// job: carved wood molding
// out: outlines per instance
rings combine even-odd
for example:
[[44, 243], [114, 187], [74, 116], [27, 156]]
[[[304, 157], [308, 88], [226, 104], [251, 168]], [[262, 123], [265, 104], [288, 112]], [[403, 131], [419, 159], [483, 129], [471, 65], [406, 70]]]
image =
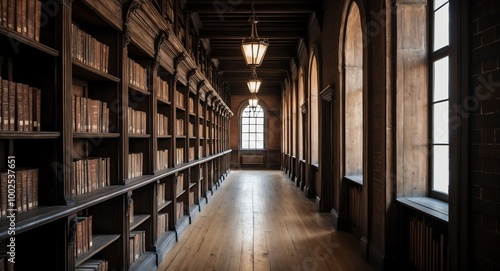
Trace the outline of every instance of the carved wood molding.
[[179, 65], [185, 60], [187, 55], [185, 54], [187, 53], [183, 52], [180, 54], [176, 57], [175, 56], [174, 63], [174, 70], [177, 71], [178, 71]]
[[190, 70], [189, 70], [187, 74], [187, 85], [189, 89], [189, 86], [193, 77], [195, 76], [197, 69], [198, 68], [194, 68]]
[[200, 82], [199, 80], [197, 87], [197, 91], [198, 95], [201, 95], [202, 88], [204, 87], [206, 83], [205, 84], [205, 80], [201, 80]]
[[157, 70], [159, 66], [159, 57], [162, 44], [167, 40], [169, 36], [169, 32], [168, 30], [164, 30], [159, 33], [155, 39], [155, 51], [153, 67], [154, 70]]
[[328, 102], [330, 102], [332, 100], [333, 94], [333, 87], [330, 83], [326, 88], [322, 90], [319, 94], [322, 99]]
[[133, 13], [140, 8], [144, 1], [138, 0], [125, 0], [123, 3], [122, 15], [123, 21], [123, 48], [126, 48], [129, 44], [131, 40], [130, 35], [130, 31], [129, 26], [131, 14]]
[[74, 0], [64, 0], [63, 3], [65, 5], [69, 7], [71, 7]]

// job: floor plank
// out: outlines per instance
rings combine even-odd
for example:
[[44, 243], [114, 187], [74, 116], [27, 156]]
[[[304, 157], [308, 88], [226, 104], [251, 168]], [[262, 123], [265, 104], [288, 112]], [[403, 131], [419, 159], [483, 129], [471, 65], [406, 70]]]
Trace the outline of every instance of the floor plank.
[[330, 225], [329, 214], [317, 212], [314, 201], [305, 198], [302, 192], [281, 171], [251, 170], [233, 170], [198, 216], [194, 220], [157, 270], [164, 271], [191, 270], [195, 271], [208, 270], [228, 271], [243, 270], [259, 271], [266, 270], [325, 270], [373, 270], [359, 257], [359, 241], [348, 233], [337, 231]]

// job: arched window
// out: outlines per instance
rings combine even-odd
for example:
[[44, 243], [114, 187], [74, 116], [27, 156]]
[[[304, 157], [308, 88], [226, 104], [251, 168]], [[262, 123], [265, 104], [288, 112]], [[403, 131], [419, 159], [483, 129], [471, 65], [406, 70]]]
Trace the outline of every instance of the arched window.
[[350, 8], [346, 26], [346, 32], [344, 44], [344, 119], [345, 131], [344, 135], [345, 149], [345, 176], [357, 176], [362, 177], [363, 169], [363, 83], [363, 44], [360, 12], [357, 5], [354, 1]]
[[299, 70], [298, 91], [298, 124], [298, 159], [305, 159], [304, 152], [304, 145], [305, 147], [304, 138], [304, 124], [303, 115], [301, 111], [301, 107], [304, 103], [305, 102], [304, 93], [304, 80], [303, 76], [304, 76], [302, 69]]
[[241, 116], [241, 149], [264, 149], [265, 144], [264, 137], [264, 130], [265, 116], [263, 108], [258, 104], [254, 109], [248, 106], [243, 109]]
[[318, 76], [318, 66], [316, 57], [313, 53], [310, 64], [310, 72], [309, 77], [310, 87], [311, 103], [309, 107], [311, 111], [310, 119], [311, 127], [310, 131], [311, 143], [311, 164], [315, 164], [319, 163], [319, 115], [318, 106], [319, 108], [318, 99], [318, 87], [319, 83]]

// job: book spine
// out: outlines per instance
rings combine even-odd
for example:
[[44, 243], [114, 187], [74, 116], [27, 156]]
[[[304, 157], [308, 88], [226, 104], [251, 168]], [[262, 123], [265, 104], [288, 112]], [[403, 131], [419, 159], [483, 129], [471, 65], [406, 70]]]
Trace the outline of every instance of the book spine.
[[88, 239], [89, 247], [92, 247], [93, 245], [93, 236], [92, 232], [93, 228], [92, 230], [93, 218], [91, 214], [87, 219], [88, 225]]
[[31, 210], [34, 208], [33, 201], [33, 169], [32, 171], [31, 169], [27, 171], [27, 210]]
[[5, 217], [7, 216], [8, 202], [8, 191], [7, 193], [8, 187], [8, 176], [7, 172], [1, 173], [0, 178], [1, 197], [0, 210], [1, 217]]
[[27, 37], [30, 39], [34, 40], [35, 38], [35, 30], [36, 10], [36, 0], [26, 0], [28, 1], [27, 6]]
[[28, 170], [23, 170], [20, 172], [22, 176], [22, 193], [21, 191], [22, 199], [22, 211], [27, 211], [28, 209]]
[[7, 0], [7, 24], [8, 28], [15, 30], [15, 26], [16, 20], [15, 22], [16, 14], [16, 0]]
[[23, 105], [22, 112], [22, 123], [23, 131], [29, 131], [29, 86], [25, 84], [23, 84], [22, 87], [22, 101]]
[[33, 177], [33, 206], [36, 207], [38, 206], [38, 201], [39, 197], [38, 196], [39, 186], [38, 188], [39, 182], [39, 174], [38, 169], [34, 169], [32, 173]]
[[4, 27], [8, 27], [8, 22], [7, 24], [8, 18], [7, 12], [8, 10], [8, 0], [0, 0], [1, 2], [1, 14], [0, 12], [1, 21], [0, 25]]
[[16, 0], [15, 7], [15, 29], [18, 33], [22, 34], [23, 22], [22, 24], [23, 19], [22, 6], [23, 6], [22, 2], [26, 1], [24, 0]]
[[34, 106], [33, 99], [33, 94], [34, 88], [32, 87], [28, 87], [28, 94], [27, 92], [28, 98], [27, 108], [28, 114], [28, 131], [32, 131], [34, 130], [33, 111]]
[[1, 98], [2, 96], [0, 103], [1, 110], [0, 114], [0, 130], [4, 131], [8, 131], [9, 129], [9, 81], [5, 80], [1, 80], [1, 88], [0, 86]]
[[21, 5], [21, 32], [23, 36], [27, 36], [27, 24], [28, 20], [27, 7], [27, 1], [29, 0], [18, 0], [18, 4], [20, 1]]
[[35, 7], [35, 11], [34, 30], [34, 36], [36, 41], [40, 41], [40, 37], [41, 21], [41, 16], [42, 4], [40, 0], [35, 0], [36, 4]]
[[81, 255], [82, 253], [83, 243], [82, 245], [83, 239], [83, 225], [81, 221], [80, 220], [77, 224], [77, 231], [76, 246], [76, 255], [77, 257]]
[[9, 81], [8, 100], [8, 130], [11, 131], [15, 131], [16, 125], [16, 83], [11, 81]]
[[16, 192], [15, 190], [16, 198], [15, 200], [16, 204], [16, 208], [18, 212], [22, 212], [23, 211], [22, 202], [22, 188], [23, 190], [22, 181], [22, 174], [17, 174], [16, 186]]

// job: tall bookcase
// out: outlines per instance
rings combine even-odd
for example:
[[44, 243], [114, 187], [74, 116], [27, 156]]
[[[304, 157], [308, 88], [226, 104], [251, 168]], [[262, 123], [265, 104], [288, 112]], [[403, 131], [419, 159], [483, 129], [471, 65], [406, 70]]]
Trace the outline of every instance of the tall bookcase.
[[[183, 13], [184, 0], [111, 0], [107, 1], [91, 0], [5, 0], [0, 3], [0, 105], [0, 166], [5, 169], [0, 172], [0, 257], [7, 270], [13, 267], [7, 262], [15, 256], [15, 270], [27, 270], [34, 261], [42, 262], [45, 268], [52, 270], [77, 270], [85, 266], [100, 266], [109, 270], [153, 270], [159, 265], [229, 172], [229, 120], [233, 114], [220, 94], [222, 89], [204, 46], [198, 40], [190, 18]], [[10, 179], [16, 179], [16, 189], [8, 186]], [[9, 215], [15, 207], [15, 220]]]

